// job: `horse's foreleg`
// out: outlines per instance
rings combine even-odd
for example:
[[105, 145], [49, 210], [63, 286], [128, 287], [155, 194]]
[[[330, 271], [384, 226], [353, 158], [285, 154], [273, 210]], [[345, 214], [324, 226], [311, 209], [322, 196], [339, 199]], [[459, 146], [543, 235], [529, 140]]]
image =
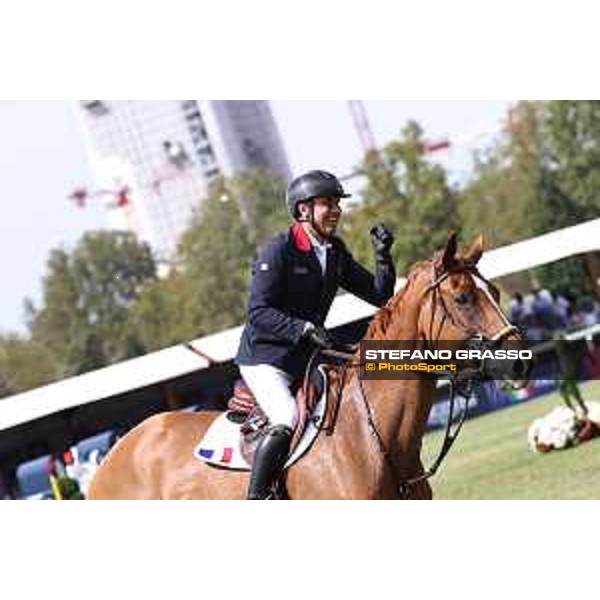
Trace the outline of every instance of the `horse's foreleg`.
[[[432, 488], [428, 479], [425, 479], [417, 482], [410, 486], [405, 499], [410, 500], [433, 500], [433, 495]], [[417, 477], [423, 475], [425, 471], [421, 458], [415, 458], [416, 463], [413, 463], [414, 468], [412, 477]]]

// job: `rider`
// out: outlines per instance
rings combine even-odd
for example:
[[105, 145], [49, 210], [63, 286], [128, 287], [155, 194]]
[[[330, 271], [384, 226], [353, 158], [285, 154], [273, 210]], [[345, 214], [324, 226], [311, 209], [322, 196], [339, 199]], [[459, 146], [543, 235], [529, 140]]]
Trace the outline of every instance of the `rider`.
[[254, 266], [249, 300], [248, 321], [242, 336], [236, 360], [242, 376], [270, 421], [270, 428], [259, 443], [255, 455], [247, 499], [266, 499], [288, 456], [293, 431], [297, 418], [296, 402], [290, 388], [293, 381], [302, 376], [310, 355], [315, 348], [332, 348], [332, 340], [323, 325], [339, 286], [376, 306], [382, 306], [392, 297], [396, 278], [390, 250], [394, 240], [392, 233], [383, 225], [372, 228], [371, 234], [376, 260], [376, 272], [374, 276], [355, 261], [340, 238], [334, 236], [341, 216], [340, 199], [349, 197], [336, 177], [328, 172], [316, 170], [304, 174], [290, 182], [287, 193], [287, 206], [294, 222], [288, 231], [278, 234], [263, 247]]

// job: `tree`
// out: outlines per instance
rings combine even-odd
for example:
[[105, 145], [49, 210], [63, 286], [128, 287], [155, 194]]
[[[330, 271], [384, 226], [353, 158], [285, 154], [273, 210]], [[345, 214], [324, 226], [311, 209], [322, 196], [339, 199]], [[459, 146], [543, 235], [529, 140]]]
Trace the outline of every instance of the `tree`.
[[[483, 231], [492, 246], [506, 244], [566, 227], [597, 216], [600, 208], [600, 196], [597, 191], [600, 178], [600, 101], [569, 101], [531, 102], [525, 101], [517, 104], [508, 116], [504, 133], [494, 147], [478, 161], [473, 178], [466, 188], [460, 206], [461, 221], [468, 232]], [[595, 255], [587, 255], [583, 261], [578, 258], [560, 262], [541, 267], [530, 274], [531, 284], [554, 288], [564, 288], [579, 293], [592, 286], [600, 273], [600, 262]]]
[[444, 246], [449, 230], [457, 227], [457, 196], [448, 183], [446, 174], [442, 167], [431, 163], [423, 153], [423, 131], [416, 122], [409, 122], [402, 132], [400, 138], [385, 147], [379, 157], [371, 153], [366, 156], [360, 170], [368, 181], [363, 193], [364, 202], [350, 212], [343, 230], [346, 239], [358, 259], [368, 264], [374, 263], [367, 231], [378, 222], [383, 221], [394, 230], [397, 240], [393, 249], [395, 262], [400, 273], [404, 271], [413, 263], [428, 257], [434, 251]]
[[238, 203], [242, 224], [248, 229], [248, 239], [255, 251], [263, 245], [275, 232], [283, 230], [288, 226], [289, 218], [285, 201], [287, 184], [280, 176], [275, 175], [263, 168], [255, 168], [243, 172], [227, 180], [222, 182], [226, 196]]
[[22, 392], [50, 383], [56, 375], [56, 365], [49, 351], [42, 346], [30, 340], [25, 339], [15, 334], [0, 335], [0, 398]]
[[566, 225], [597, 217], [600, 207], [600, 101], [549, 101], [544, 104], [545, 111], [546, 159], [555, 177], [555, 183], [564, 197], [567, 210], [563, 211], [562, 220]]
[[144, 285], [156, 279], [156, 267], [149, 247], [129, 233], [101, 231], [86, 234], [71, 254], [62, 249], [54, 250], [51, 254], [43, 286], [43, 305], [39, 311], [34, 308], [30, 320], [31, 335], [34, 341], [48, 348], [59, 366], [61, 376], [69, 376], [105, 366], [128, 355], [128, 340], [124, 333], [129, 309], [134, 304]]
[[127, 338], [133, 347], [132, 354], [136, 352], [136, 347], [147, 352], [154, 351], [180, 343], [184, 340], [194, 339], [198, 332], [191, 321], [192, 305], [190, 294], [186, 280], [178, 273], [173, 272], [165, 279], [148, 283], [141, 292], [136, 302], [129, 311], [126, 327], [125, 327]]
[[273, 234], [287, 225], [288, 219], [285, 204], [285, 183], [278, 177], [262, 169], [257, 169], [217, 182], [183, 237], [180, 247], [182, 273], [189, 296], [190, 317], [187, 323], [192, 323], [198, 336], [242, 323], [246, 314], [247, 295], [251, 265], [259, 247]]
[[[551, 181], [554, 191], [553, 201], [540, 216], [538, 228], [545, 230], [566, 227], [588, 219], [597, 218], [600, 212], [600, 101], [547, 101], [544, 105], [545, 160], [551, 175]], [[597, 280], [600, 275], [600, 259], [597, 253], [589, 253], [580, 261], [566, 261], [540, 269], [543, 281], [567, 287], [577, 293], [588, 289], [600, 296]]]
[[464, 189], [459, 206], [460, 221], [467, 238], [482, 232], [490, 248], [528, 238], [538, 230], [536, 215], [543, 211], [547, 199], [547, 175], [544, 171], [539, 105], [531, 102], [521, 102], [508, 115], [504, 131], [494, 146], [485, 154], [477, 157], [473, 177]]

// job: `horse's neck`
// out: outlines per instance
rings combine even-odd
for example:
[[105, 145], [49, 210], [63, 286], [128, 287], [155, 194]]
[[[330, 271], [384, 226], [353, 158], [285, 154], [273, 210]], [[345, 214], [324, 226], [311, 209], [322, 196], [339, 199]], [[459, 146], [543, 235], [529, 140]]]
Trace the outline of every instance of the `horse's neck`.
[[[381, 415], [383, 433], [390, 449], [398, 453], [409, 454], [413, 451], [418, 452], [429, 413], [434, 390], [434, 383], [429, 378], [417, 378], [413, 379], [372, 381], [366, 382], [371, 392], [374, 411]], [[422, 280], [428, 275], [423, 268], [410, 282], [402, 295], [386, 330], [384, 340], [394, 340], [411, 341], [413, 349], [424, 340], [419, 340], [419, 329], [418, 325], [422, 303], [424, 286], [427, 282]]]
[[[432, 382], [424, 379], [404, 380], [377, 380], [359, 381], [357, 372], [354, 372], [344, 391], [343, 402], [348, 405], [347, 418], [340, 420], [340, 435], [352, 440], [355, 445], [362, 444], [364, 453], [371, 455], [371, 459], [379, 463], [383, 470], [389, 469], [390, 464], [384, 464], [383, 449], [392, 456], [392, 461], [397, 471], [394, 475], [396, 479], [410, 477], [415, 467], [414, 462], [418, 459], [421, 442], [430, 408], [434, 387]], [[416, 340], [419, 314], [417, 289], [407, 289], [396, 306], [385, 331], [384, 340]], [[368, 424], [371, 417], [373, 426]]]
[[420, 299], [421, 293], [419, 290], [418, 281], [412, 280], [407, 283], [405, 288], [399, 298], [383, 334], [376, 338], [372, 337], [370, 339], [381, 341], [392, 340], [415, 340], [417, 336], [419, 315], [420, 311]]

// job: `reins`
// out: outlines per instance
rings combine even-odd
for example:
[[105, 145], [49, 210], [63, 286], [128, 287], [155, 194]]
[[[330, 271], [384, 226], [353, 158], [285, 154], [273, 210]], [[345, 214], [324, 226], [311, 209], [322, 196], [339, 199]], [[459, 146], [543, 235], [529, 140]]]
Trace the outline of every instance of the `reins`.
[[[469, 369], [467, 378], [464, 371], [449, 378], [444, 373], [444, 378], [448, 379], [450, 387], [449, 409], [442, 443], [437, 457], [429, 468], [417, 476], [400, 482], [399, 487], [400, 498], [407, 499], [414, 485], [429, 479], [435, 475], [457, 439], [467, 417], [469, 409], [469, 403], [474, 393], [476, 383], [482, 379], [484, 366], [483, 361], [477, 369]], [[331, 436], [336, 424], [346, 380], [346, 375], [348, 367], [359, 367], [364, 364], [360, 361], [356, 361], [357, 346], [346, 346], [343, 350], [330, 349], [316, 350], [311, 357], [304, 384], [308, 392], [311, 367], [319, 354], [344, 361], [342, 365], [335, 365], [342, 370], [337, 397], [332, 412], [331, 421], [327, 426], [323, 425], [320, 430]], [[362, 379], [358, 376], [358, 387], [365, 410], [367, 424], [377, 443], [379, 451], [393, 474], [397, 470], [392, 455], [383, 440], [375, 422], [370, 404], [365, 393]], [[424, 291], [423, 296], [433, 291], [433, 302], [430, 334], [433, 334], [433, 316], [436, 312], [438, 296], [444, 312], [438, 331], [440, 336], [446, 317], [456, 326], [456, 321], [446, 305], [442, 295], [439, 291], [439, 286], [452, 274], [459, 271], [447, 271], [433, 281]], [[501, 312], [505, 326], [488, 341], [499, 342], [513, 333], [518, 333], [518, 329], [512, 325]], [[465, 399], [464, 407], [453, 431], [452, 426], [455, 420], [456, 400], [457, 394]], [[476, 276], [490, 288], [496, 289], [488, 280], [484, 278], [473, 265], [459, 270], [467, 271]]]
[[465, 404], [456, 428], [452, 431], [452, 425], [454, 421], [455, 402], [457, 390], [455, 379], [449, 379], [450, 389], [449, 410], [444, 434], [444, 438], [437, 457], [430, 467], [425, 472], [418, 476], [404, 481], [399, 484], [399, 491], [402, 498], [408, 498], [412, 487], [418, 483], [425, 481], [434, 476], [457, 439], [468, 414], [469, 404], [473, 392], [472, 379], [467, 382], [468, 395], [461, 391], [457, 392], [465, 399]]

